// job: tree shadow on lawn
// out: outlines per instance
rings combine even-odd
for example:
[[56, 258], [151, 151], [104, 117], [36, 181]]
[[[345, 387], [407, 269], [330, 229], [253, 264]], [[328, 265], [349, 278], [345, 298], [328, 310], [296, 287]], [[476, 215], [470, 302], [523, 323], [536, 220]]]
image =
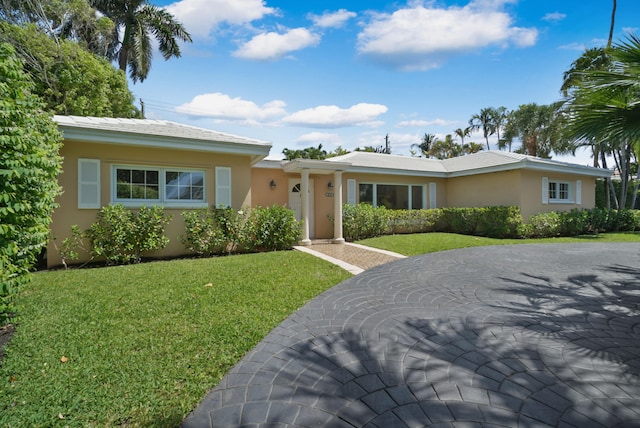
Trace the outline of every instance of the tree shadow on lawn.
[[286, 321], [229, 373], [223, 388], [219, 388], [209, 399], [215, 408], [210, 415], [214, 425], [242, 425], [254, 423], [291, 424], [298, 426], [446, 426], [463, 422], [501, 426], [637, 426], [640, 422], [640, 270], [629, 266], [614, 265], [598, 268], [606, 279], [591, 273], [573, 275], [560, 282], [545, 276], [521, 273], [514, 278], [496, 277], [496, 283], [477, 291], [473, 302], [459, 290], [445, 288], [438, 297], [444, 305], [422, 304], [382, 305], [364, 314], [349, 312], [310, 326], [309, 319], [293, 317]]

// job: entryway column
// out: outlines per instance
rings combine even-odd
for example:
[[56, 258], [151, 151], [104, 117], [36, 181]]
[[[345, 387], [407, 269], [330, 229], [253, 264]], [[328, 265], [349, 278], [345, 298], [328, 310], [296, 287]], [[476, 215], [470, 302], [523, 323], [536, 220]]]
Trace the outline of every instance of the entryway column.
[[342, 171], [335, 171], [334, 176], [334, 234], [333, 243], [344, 243], [345, 241], [343, 237], [342, 209]]
[[301, 245], [311, 245], [310, 235], [309, 230], [309, 169], [302, 169], [301, 174], [301, 219], [303, 223], [302, 226], [302, 239], [300, 242]]

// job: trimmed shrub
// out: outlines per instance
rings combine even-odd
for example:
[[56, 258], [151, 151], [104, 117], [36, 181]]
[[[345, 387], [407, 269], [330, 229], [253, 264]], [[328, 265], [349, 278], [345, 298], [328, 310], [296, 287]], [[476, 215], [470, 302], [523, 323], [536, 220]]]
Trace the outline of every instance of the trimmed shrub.
[[197, 210], [191, 210], [182, 212], [185, 224], [186, 234], [181, 236], [180, 239], [188, 251], [204, 257], [208, 257], [217, 254], [221, 254], [225, 248], [226, 240], [221, 228], [217, 227], [213, 210], [204, 208]]
[[285, 207], [275, 205], [271, 207], [259, 207], [237, 211], [231, 208], [216, 208], [184, 211], [182, 214], [185, 221], [186, 234], [180, 237], [187, 250], [200, 256], [207, 257], [216, 255], [256, 251], [272, 251], [290, 249], [298, 241], [300, 234], [300, 224], [296, 221], [294, 211]]
[[247, 235], [251, 237], [246, 244], [251, 250], [258, 251], [274, 251], [291, 249], [297, 242], [300, 238], [300, 223], [296, 220], [294, 211], [285, 207], [275, 205], [271, 207], [257, 207], [252, 209], [247, 224]]
[[92, 245], [92, 255], [96, 257], [104, 257], [108, 264], [139, 263], [143, 254], [160, 250], [168, 244], [169, 240], [164, 234], [164, 228], [171, 218], [165, 215], [162, 207], [155, 206], [151, 208], [141, 207], [137, 213], [119, 204], [103, 207], [97, 216], [97, 222], [91, 225], [87, 233]]
[[343, 238], [348, 241], [353, 241], [382, 235], [390, 231], [389, 224], [389, 211], [384, 207], [379, 207], [375, 208], [368, 204], [360, 204], [356, 205], [346, 204], [343, 207]]

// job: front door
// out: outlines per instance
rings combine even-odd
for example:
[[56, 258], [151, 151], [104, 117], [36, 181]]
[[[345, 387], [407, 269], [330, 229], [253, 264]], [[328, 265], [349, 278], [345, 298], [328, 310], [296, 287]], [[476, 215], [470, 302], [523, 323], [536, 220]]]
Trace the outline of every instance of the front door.
[[[301, 190], [301, 179], [289, 179], [289, 207], [295, 211], [296, 218], [299, 222], [302, 217]], [[309, 198], [309, 238], [315, 238], [314, 217], [314, 180], [310, 178], [309, 181], [309, 187], [308, 192]]]

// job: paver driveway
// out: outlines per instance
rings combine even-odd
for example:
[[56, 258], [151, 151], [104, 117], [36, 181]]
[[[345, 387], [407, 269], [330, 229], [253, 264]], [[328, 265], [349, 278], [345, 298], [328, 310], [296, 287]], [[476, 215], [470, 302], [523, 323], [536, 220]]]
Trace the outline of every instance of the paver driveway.
[[640, 426], [640, 245], [587, 243], [469, 248], [408, 258], [367, 270], [321, 295], [276, 328], [213, 389], [184, 423], [184, 427], [279, 426], [377, 427], [430, 426], [584, 427]]

